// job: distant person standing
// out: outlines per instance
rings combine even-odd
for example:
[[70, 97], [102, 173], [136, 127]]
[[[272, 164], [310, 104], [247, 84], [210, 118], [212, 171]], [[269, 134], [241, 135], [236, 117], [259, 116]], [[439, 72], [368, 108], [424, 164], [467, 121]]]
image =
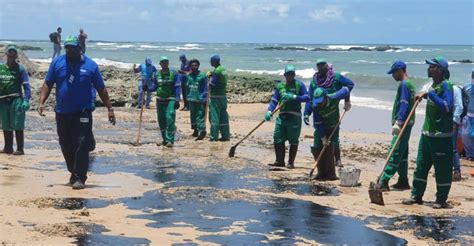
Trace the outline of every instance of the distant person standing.
[[56, 57], [60, 56], [61, 50], [61, 36], [62, 28], [60, 27], [58, 27], [56, 32], [51, 33], [49, 36], [50, 40], [53, 44], [53, 54], [52, 59], [54, 59]]
[[133, 65], [133, 69], [135, 73], [141, 73], [141, 79], [138, 84], [137, 108], [141, 108], [143, 103], [143, 92], [146, 92], [146, 98], [145, 107], [150, 110], [150, 105], [152, 93], [156, 88], [154, 80], [157, 71], [156, 67], [152, 63], [151, 57], [147, 57], [144, 64], [140, 64], [137, 68], [136, 64]]
[[82, 54], [85, 54], [86, 52], [86, 40], [88, 37], [86, 33], [84, 33], [83, 27], [82, 29], [81, 27], [80, 32], [78, 36], [79, 44], [80, 45]]
[[185, 111], [189, 110], [189, 107], [187, 97], [188, 94], [187, 89], [187, 84], [186, 86], [187, 81], [187, 77], [191, 70], [189, 62], [186, 57], [185, 54], [181, 54], [179, 58], [181, 62], [181, 66], [179, 71], [178, 69], [178, 73], [180, 74], [181, 86], [182, 93], [184, 104], [183, 109], [182, 107], [181, 111]]
[[471, 75], [471, 83], [465, 84], [464, 89], [467, 92], [469, 99], [466, 116], [462, 120], [462, 136], [463, 148], [464, 148], [467, 160], [474, 161], [474, 68]]
[[69, 182], [73, 189], [84, 189], [89, 165], [89, 153], [91, 141], [92, 113], [93, 106], [91, 102], [93, 97], [91, 92], [92, 88], [96, 89], [101, 99], [108, 110], [108, 118], [111, 123], [115, 125], [115, 118], [110, 99], [98, 66], [93, 60], [81, 54], [78, 39], [75, 37], [68, 37], [65, 42], [66, 55], [60, 56], [51, 63], [41, 89], [38, 109], [38, 113], [43, 116], [44, 104], [54, 86], [56, 86], [56, 103], [55, 107], [57, 130], [60, 145], [68, 170], [71, 174]]

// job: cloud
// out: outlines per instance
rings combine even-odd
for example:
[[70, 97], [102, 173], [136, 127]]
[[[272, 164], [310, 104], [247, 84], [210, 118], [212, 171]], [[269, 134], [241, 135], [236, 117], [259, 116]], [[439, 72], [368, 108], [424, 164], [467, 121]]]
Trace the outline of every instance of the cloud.
[[356, 16], [352, 18], [352, 22], [357, 23], [363, 23], [363, 22], [360, 17]]
[[343, 11], [341, 6], [333, 5], [328, 5], [321, 9], [320, 8], [314, 9], [308, 13], [309, 17], [315, 21], [318, 22], [331, 22], [333, 21], [344, 22]]

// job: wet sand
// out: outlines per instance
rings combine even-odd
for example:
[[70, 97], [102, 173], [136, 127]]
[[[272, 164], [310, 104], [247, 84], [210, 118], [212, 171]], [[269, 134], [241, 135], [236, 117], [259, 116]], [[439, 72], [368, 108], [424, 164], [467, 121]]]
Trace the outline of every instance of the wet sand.
[[[129, 144], [136, 140], [138, 109], [116, 108], [117, 126], [107, 124], [105, 109], [99, 108], [94, 114], [94, 128], [98, 147], [91, 155], [91, 165], [86, 190], [76, 191], [65, 185], [69, 178], [57, 140], [53, 113], [49, 111], [44, 119], [33, 112], [27, 112], [26, 156], [0, 156], [0, 231], [2, 244], [79, 244], [83, 245], [106, 244], [138, 244], [167, 245], [175, 243], [218, 244], [259, 244], [264, 243], [287, 244], [414, 244], [451, 243], [474, 244], [473, 228], [474, 180], [466, 174], [473, 167], [474, 163], [463, 161], [463, 181], [453, 183], [449, 199], [452, 209], [436, 210], [431, 207], [435, 193], [435, 182], [430, 173], [424, 199], [429, 202], [421, 206], [403, 206], [399, 199], [409, 197], [409, 192], [394, 191], [384, 194], [386, 207], [370, 204], [367, 191], [369, 182], [375, 179], [383, 164], [389, 138], [388, 111], [376, 110], [355, 107], [348, 113], [342, 127], [341, 140], [344, 164], [359, 167], [362, 171], [359, 187], [340, 187], [338, 181], [324, 182], [308, 181], [308, 174], [313, 164], [309, 149], [313, 129], [304, 125], [295, 170], [269, 171], [266, 164], [274, 161], [272, 141], [273, 122], [266, 123], [251, 137], [238, 147], [235, 158], [227, 158], [229, 148], [260, 121], [266, 109], [265, 104], [229, 104], [232, 138], [230, 142], [211, 143], [207, 141], [196, 142], [190, 135], [189, 112], [177, 111], [177, 140], [173, 149], [158, 147], [154, 143], [161, 142], [155, 110], [145, 110], [142, 146], [136, 147]], [[412, 130], [409, 177], [412, 177], [419, 130]], [[420, 114], [418, 123], [424, 118]]]

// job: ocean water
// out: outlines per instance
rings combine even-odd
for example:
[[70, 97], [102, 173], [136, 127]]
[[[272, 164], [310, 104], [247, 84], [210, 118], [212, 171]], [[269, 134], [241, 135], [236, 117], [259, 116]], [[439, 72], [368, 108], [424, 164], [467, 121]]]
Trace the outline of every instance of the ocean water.
[[[201, 62], [201, 70], [210, 70], [209, 57], [213, 54], [220, 54], [222, 63], [228, 70], [264, 74], [282, 75], [284, 66], [289, 63], [296, 65], [298, 78], [308, 83], [315, 71], [315, 61], [320, 58], [324, 58], [334, 65], [335, 70], [340, 72], [352, 79], [356, 84], [356, 88], [353, 92], [353, 104], [383, 109], [391, 109], [391, 104], [398, 84], [386, 73], [394, 59], [404, 60], [408, 66], [408, 74], [414, 81], [418, 90], [431, 80], [427, 77], [427, 66], [424, 61], [442, 54], [449, 61], [452, 83], [461, 85], [470, 82], [471, 72], [474, 64], [465, 64], [452, 61], [467, 59], [474, 60], [474, 46], [394, 45], [399, 50], [377, 51], [340, 51], [347, 50], [351, 47], [372, 48], [386, 45], [319, 45], [297, 44], [259, 44], [209, 43], [173, 43], [151, 42], [122, 42], [99, 41], [87, 43], [86, 55], [94, 59], [98, 64], [111, 65], [130, 69], [133, 63], [142, 63], [148, 55], [157, 64], [160, 56], [164, 55], [169, 56], [171, 67], [179, 67], [179, 54], [186, 54], [188, 58], [198, 58]], [[40, 61], [49, 61], [52, 54], [52, 44], [48, 41], [14, 41], [19, 45], [28, 45], [42, 47], [43, 51], [25, 51], [30, 58]], [[270, 46], [283, 47], [296, 47], [301, 50], [259, 50], [257, 49]], [[310, 51], [315, 48], [322, 48], [328, 51]], [[13, 42], [4, 40], [0, 43], [8, 43]]]

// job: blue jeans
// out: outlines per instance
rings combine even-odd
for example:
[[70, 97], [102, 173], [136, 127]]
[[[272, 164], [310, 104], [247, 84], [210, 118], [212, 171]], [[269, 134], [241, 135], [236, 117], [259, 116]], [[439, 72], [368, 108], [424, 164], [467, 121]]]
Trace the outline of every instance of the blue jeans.
[[53, 44], [53, 52], [54, 50], [52, 58], [53, 59], [56, 57], [60, 56], [61, 50], [61, 45], [59, 44]]
[[453, 171], [460, 171], [460, 159], [459, 155], [457, 151], [456, 144], [459, 131], [459, 126], [456, 126], [453, 132]]
[[[152, 82], [149, 80], [140, 80], [138, 86], [138, 92], [137, 105], [141, 107], [143, 103], [143, 84], [146, 83], [148, 88], [150, 88]], [[146, 93], [146, 99], [145, 106], [148, 107], [150, 106], [152, 91], [149, 91], [149, 89]]]

